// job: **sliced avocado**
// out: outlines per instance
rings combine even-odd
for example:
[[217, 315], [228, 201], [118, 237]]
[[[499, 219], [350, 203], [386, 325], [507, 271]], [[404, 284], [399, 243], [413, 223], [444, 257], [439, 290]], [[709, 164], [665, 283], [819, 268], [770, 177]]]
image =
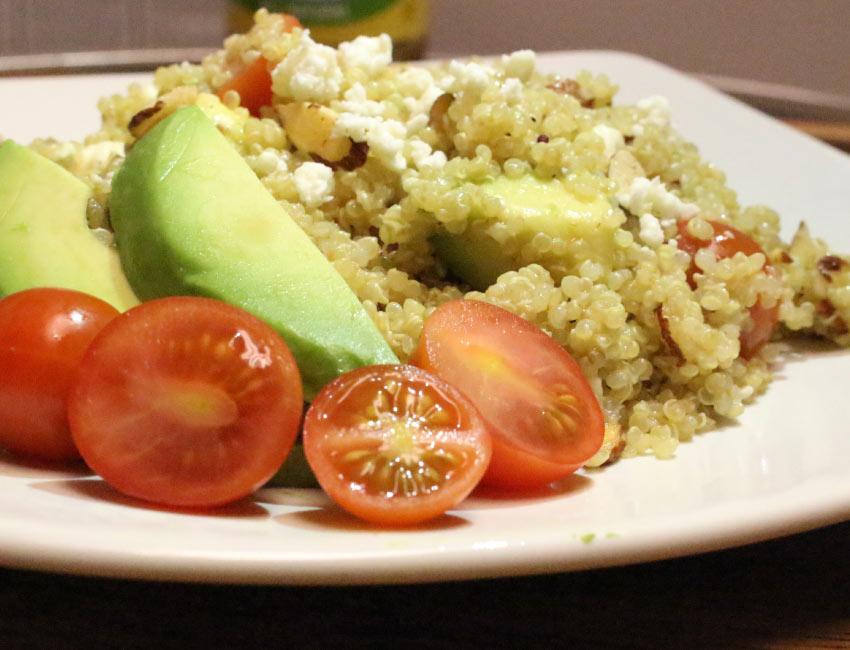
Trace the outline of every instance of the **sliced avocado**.
[[74, 289], [99, 297], [123, 312], [139, 302], [122, 272], [117, 251], [101, 240], [87, 227], [86, 208], [91, 192], [87, 185], [57, 164], [25, 147], [6, 140], [0, 146], [0, 296], [35, 287], [56, 287]]
[[[539, 233], [563, 240], [569, 246], [569, 253], [578, 263], [586, 259], [599, 260], [611, 256], [613, 232], [622, 224], [622, 217], [616, 214], [609, 199], [603, 194], [584, 200], [576, 196], [558, 179], [542, 180], [530, 174], [516, 178], [501, 176], [478, 186], [483, 193], [501, 199], [504, 209], [504, 214], [494, 215], [472, 211], [467, 229], [461, 234], [438, 232], [432, 239], [435, 250], [450, 271], [476, 289], [485, 290], [504, 272], [518, 268], [517, 250]], [[499, 243], [488, 234], [487, 229], [495, 221], [502, 221], [508, 224], [514, 235], [510, 245]]]
[[399, 362], [353, 292], [331, 264], [256, 177], [252, 170], [206, 115], [197, 106], [180, 109], [160, 123], [135, 144], [113, 181], [110, 212], [123, 267], [131, 285], [143, 299], [172, 295], [205, 295], [237, 305], [265, 320], [284, 337], [297, 360], [308, 397], [313, 395], [326, 383], [341, 373], [364, 365]]

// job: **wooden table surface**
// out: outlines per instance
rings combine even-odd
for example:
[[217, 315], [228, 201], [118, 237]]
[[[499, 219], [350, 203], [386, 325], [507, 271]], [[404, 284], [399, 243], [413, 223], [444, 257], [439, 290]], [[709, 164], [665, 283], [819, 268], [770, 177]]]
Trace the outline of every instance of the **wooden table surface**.
[[656, 648], [850, 648], [850, 522], [807, 533], [723, 552], [644, 565], [558, 575], [425, 585], [335, 588], [216, 586], [134, 582], [64, 576], [0, 569], [0, 648], [234, 648], [417, 647]]

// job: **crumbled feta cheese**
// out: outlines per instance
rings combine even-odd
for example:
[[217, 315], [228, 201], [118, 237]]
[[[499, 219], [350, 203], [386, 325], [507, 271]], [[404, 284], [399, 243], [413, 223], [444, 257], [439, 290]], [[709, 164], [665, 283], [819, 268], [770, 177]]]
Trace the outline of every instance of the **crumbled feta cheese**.
[[604, 144], [604, 153], [607, 158], [611, 159], [617, 151], [625, 145], [624, 136], [620, 131], [605, 124], [598, 124], [591, 130], [602, 139]]
[[468, 90], [474, 92], [480, 92], [484, 90], [490, 82], [494, 74], [492, 69], [479, 63], [473, 62], [463, 62], [456, 60], [452, 60], [449, 65], [449, 71], [454, 79], [450, 87], [454, 90]]
[[651, 124], [662, 128], [667, 127], [671, 124], [671, 109], [669, 101], [666, 97], [659, 95], [644, 98], [637, 102], [636, 107], [647, 114], [634, 128], [635, 135], [639, 135], [643, 133], [644, 125]]
[[663, 225], [670, 221], [690, 218], [699, 213], [699, 209], [696, 205], [685, 202], [667, 189], [657, 176], [651, 180], [644, 177], [636, 177], [627, 189], [616, 194], [617, 199], [621, 206], [627, 209], [634, 214], [651, 214], [660, 219]]
[[639, 238], [645, 243], [652, 248], [656, 248], [662, 244], [664, 240], [664, 232], [658, 219], [651, 214], [646, 213], [640, 216], [639, 223], [640, 227], [639, 234]]
[[408, 145], [408, 149], [409, 157], [413, 163], [419, 170], [430, 169], [440, 169], [447, 163], [447, 156], [441, 151], [433, 151], [430, 145], [420, 140], [411, 140]]
[[500, 89], [500, 93], [505, 100], [510, 104], [520, 103], [522, 96], [522, 83], [519, 79], [511, 77], [507, 79], [502, 85]]
[[385, 109], [384, 104], [380, 102], [367, 99], [366, 88], [360, 83], [355, 83], [345, 92], [342, 100], [331, 103], [331, 108], [339, 113], [351, 113], [359, 115], [376, 116], [382, 115]]
[[358, 142], [366, 142], [370, 148], [370, 154], [382, 161], [387, 167], [396, 171], [403, 171], [408, 165], [402, 152], [407, 131], [405, 125], [398, 121], [379, 117], [365, 116], [352, 113], [343, 113], [338, 115], [333, 134], [346, 136]]
[[334, 178], [333, 171], [325, 165], [314, 162], [305, 162], [296, 169], [293, 175], [294, 182], [301, 201], [308, 207], [316, 207], [332, 199], [334, 188]]
[[341, 62], [343, 66], [351, 68], [361, 68], [371, 76], [375, 76], [388, 66], [392, 61], [392, 41], [386, 33], [375, 37], [359, 36], [351, 41], [341, 43], [338, 48]]
[[429, 90], [434, 85], [435, 81], [431, 73], [427, 68], [410, 66], [403, 69], [396, 75], [396, 83], [401, 93], [406, 96], [421, 96]]
[[342, 71], [337, 61], [337, 51], [330, 47], [316, 43], [305, 33], [297, 46], [288, 53], [272, 72], [273, 90], [276, 95], [293, 98], [298, 101], [306, 101], [327, 102], [334, 99], [338, 96], [343, 77]]
[[536, 56], [534, 51], [527, 49], [512, 52], [510, 55], [503, 55], [501, 59], [504, 70], [506, 76], [516, 78], [522, 81], [527, 81], [532, 75], [534, 71], [536, 63]]
[[409, 136], [415, 134], [428, 126], [429, 122], [429, 117], [427, 113], [419, 113], [413, 115], [405, 124]]

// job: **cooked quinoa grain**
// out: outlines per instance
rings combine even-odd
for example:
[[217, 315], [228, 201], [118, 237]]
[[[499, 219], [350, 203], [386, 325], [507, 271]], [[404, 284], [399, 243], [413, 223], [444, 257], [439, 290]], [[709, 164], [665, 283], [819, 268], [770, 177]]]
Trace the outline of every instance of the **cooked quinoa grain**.
[[[780, 327], [774, 338], [793, 332], [813, 333], [850, 346], [850, 262], [833, 254], [803, 226], [789, 245], [779, 240], [779, 217], [767, 207], [742, 207], [723, 175], [672, 129], [668, 101], [654, 96], [629, 106], [615, 103], [617, 87], [607, 78], [582, 71], [566, 79], [538, 73], [531, 51], [516, 52], [492, 63], [457, 61], [431, 66], [392, 63], [389, 39], [361, 37], [335, 50], [315, 43], [306, 31], [282, 32], [279, 17], [260, 9], [250, 32], [228, 38], [223, 48], [198, 65], [180, 64], [157, 70], [152, 84], [131, 86], [126, 93], [101, 100], [102, 128], [80, 143], [36, 142], [32, 146], [89, 183], [95, 189], [88, 216], [92, 228], [108, 229], [109, 181], [139, 132], [139, 123], [193, 102], [205, 110], [269, 190], [342, 275], [402, 361], [414, 352], [425, 318], [439, 304], [463, 296], [497, 304], [540, 326], [577, 359], [601, 402], [607, 421], [604, 445], [589, 466], [637, 455], [674, 456], [678, 444], [713, 426], [718, 418], [735, 418], [771, 381], [771, 363], [781, 349], [771, 342], [748, 360], [741, 356], [740, 334], [752, 327], [751, 308], [778, 309]], [[719, 259], [706, 247], [692, 256], [677, 246], [677, 221], [683, 220], [690, 237], [708, 242], [713, 236], [711, 221], [728, 223], [752, 237], [765, 252]], [[218, 99], [215, 92], [258, 56], [266, 60], [273, 82], [274, 104], [251, 116], [232, 89]], [[474, 287], [459, 279], [436, 243], [441, 240], [470, 242], [499, 258], [498, 273]], [[566, 225], [557, 209], [545, 208], [537, 217], [493, 189], [501, 183], [529, 183], [529, 194], [556, 192], [588, 210], [582, 221]], [[356, 152], [356, 163], [337, 164], [328, 158], [329, 142], [342, 151]]]

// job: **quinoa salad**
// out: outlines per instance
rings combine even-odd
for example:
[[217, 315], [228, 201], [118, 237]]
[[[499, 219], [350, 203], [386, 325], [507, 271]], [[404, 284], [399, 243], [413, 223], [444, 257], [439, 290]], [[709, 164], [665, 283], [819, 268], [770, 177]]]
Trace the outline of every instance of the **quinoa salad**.
[[[441, 304], [463, 297], [494, 303], [536, 324], [575, 357], [599, 400], [606, 420], [603, 447], [587, 464], [591, 468], [636, 455], [674, 456], [678, 444], [739, 414], [767, 388], [785, 337], [816, 334], [841, 346], [850, 345], [850, 265], [801, 224], [790, 244], [779, 238], [779, 216], [767, 206], [741, 206], [726, 177], [671, 127], [671, 107], [662, 96], [647, 97], [633, 105], [617, 103], [615, 81], [588, 71], [564, 70], [559, 77], [538, 72], [533, 51], [523, 50], [488, 61], [459, 60], [429, 64], [393, 64], [390, 37], [359, 37], [336, 48], [315, 43], [306, 29], [280, 30], [280, 17], [260, 9], [250, 32], [232, 36], [198, 65], [184, 63], [157, 69], [152, 83], [132, 85], [125, 94], [101, 99], [102, 128], [79, 142], [37, 140], [29, 146], [72, 172], [94, 190], [87, 211], [89, 226], [108, 239], [111, 180], [129, 148], [155, 124], [182, 106], [200, 106], [350, 286], [398, 358], [406, 363], [418, 345], [425, 318]], [[262, 59], [272, 76], [272, 102], [249, 112], [229, 83], [236, 72]], [[708, 243], [727, 224], [758, 246], [723, 256], [707, 245], [688, 248], [683, 241]], [[770, 342], [746, 343], [764, 313], [776, 319]]]

